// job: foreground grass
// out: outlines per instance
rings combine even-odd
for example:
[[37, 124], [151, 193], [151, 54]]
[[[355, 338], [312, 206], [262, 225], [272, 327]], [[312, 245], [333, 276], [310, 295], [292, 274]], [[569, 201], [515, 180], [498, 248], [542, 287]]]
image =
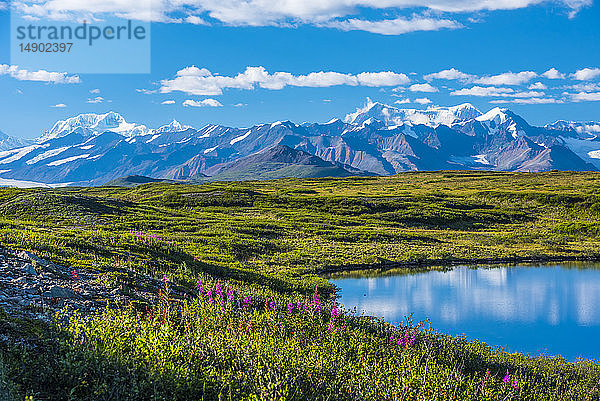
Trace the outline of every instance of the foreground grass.
[[196, 301], [178, 306], [164, 301], [157, 309], [142, 313], [130, 308], [106, 311], [103, 315], [91, 319], [66, 311], [59, 315], [53, 341], [45, 340], [46, 353], [17, 346], [3, 356], [13, 368], [10, 373], [23, 393], [38, 399], [124, 399], [191, 400], [195, 399], [268, 400], [427, 400], [596, 400], [600, 395], [600, 366], [584, 362], [568, 363], [559, 358], [530, 359], [522, 356], [499, 353], [482, 344], [442, 335], [411, 323], [398, 327], [367, 319], [348, 316], [313, 299], [280, 305], [273, 301], [254, 306], [246, 294], [240, 302], [239, 295], [226, 290], [202, 294]]
[[[29, 337], [33, 345], [3, 349], [2, 366], [11, 371], [9, 387], [19, 394], [61, 399], [375, 399], [599, 399], [599, 366], [588, 362], [568, 363], [559, 358], [534, 359], [506, 354], [487, 347], [408, 326], [395, 328], [367, 319], [340, 315], [332, 324], [331, 305], [299, 311], [297, 305], [310, 305], [314, 286], [325, 300], [333, 288], [316, 273], [342, 268], [494, 259], [595, 258], [600, 257], [600, 175], [588, 173], [507, 174], [446, 172], [407, 174], [386, 178], [283, 180], [273, 182], [213, 183], [201, 186], [150, 184], [131, 189], [99, 188], [53, 190], [0, 190], [0, 243], [9, 248], [30, 250], [43, 257], [79, 269], [96, 269], [107, 288], [135, 286], [134, 272], [145, 272], [158, 277], [165, 273], [197, 299], [195, 287], [198, 277], [207, 290], [223, 286], [234, 293], [234, 303], [204, 295], [189, 305], [137, 305], [137, 311], [125, 306], [91, 319], [66, 310], [49, 328], [39, 329], [19, 321], [7, 321], [1, 330]], [[398, 346], [398, 337], [415, 334], [415, 344]], [[243, 295], [252, 298], [250, 307], [242, 305]], [[295, 305], [293, 313], [286, 312], [289, 301]], [[507, 369], [511, 380], [504, 384]]]

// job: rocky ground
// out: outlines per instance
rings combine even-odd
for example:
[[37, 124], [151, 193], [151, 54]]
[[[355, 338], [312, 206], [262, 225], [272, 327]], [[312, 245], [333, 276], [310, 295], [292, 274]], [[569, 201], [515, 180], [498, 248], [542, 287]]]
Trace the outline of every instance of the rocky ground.
[[[66, 307], [70, 310], [77, 310], [86, 315], [93, 315], [108, 307], [113, 308], [134, 303], [141, 309], [156, 304], [160, 288], [164, 288], [164, 283], [147, 275], [121, 270], [111, 272], [91, 270], [74, 270], [40, 258], [30, 252], [10, 250], [0, 247], [0, 352], [5, 347], [18, 346], [33, 350], [42, 345], [20, 326], [24, 322], [35, 322], [38, 327], [48, 327], [56, 312]], [[0, 354], [0, 401], [15, 401], [10, 384], [10, 378], [4, 365]], [[186, 296], [183, 289], [171, 283], [169, 295], [172, 301], [178, 302]], [[120, 278], [107, 281], [106, 276]]]
[[[72, 310], [76, 309], [87, 314], [93, 314], [105, 307], [133, 302], [140, 303], [154, 303], [160, 288], [164, 285], [161, 281], [142, 274], [134, 274], [134, 284], [117, 282], [108, 286], [102, 279], [101, 273], [97, 271], [83, 271], [71, 269], [40, 258], [33, 254], [25, 251], [15, 252], [0, 247], [0, 306], [8, 315], [34, 318], [48, 321], [53, 313], [68, 306]], [[184, 293], [171, 286], [172, 292], [171, 296], [182, 297]]]

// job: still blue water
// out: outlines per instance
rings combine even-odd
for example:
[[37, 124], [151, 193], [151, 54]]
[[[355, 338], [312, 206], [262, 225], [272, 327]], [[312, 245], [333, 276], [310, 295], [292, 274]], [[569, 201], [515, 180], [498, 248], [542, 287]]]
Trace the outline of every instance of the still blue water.
[[329, 280], [340, 288], [340, 302], [347, 308], [357, 308], [358, 313], [380, 317], [391, 323], [403, 323], [404, 317], [413, 314], [413, 321], [429, 320], [433, 328], [440, 332], [456, 335], [464, 334], [470, 339], [478, 339], [489, 344], [504, 347], [508, 350], [537, 355], [544, 353], [563, 356], [570, 361], [579, 357], [600, 360], [600, 270], [598, 265], [587, 268], [570, 268], [566, 265], [552, 266], [529, 266], [482, 268], [457, 267], [449, 271], [431, 271], [418, 274], [352, 278], [334, 278]]

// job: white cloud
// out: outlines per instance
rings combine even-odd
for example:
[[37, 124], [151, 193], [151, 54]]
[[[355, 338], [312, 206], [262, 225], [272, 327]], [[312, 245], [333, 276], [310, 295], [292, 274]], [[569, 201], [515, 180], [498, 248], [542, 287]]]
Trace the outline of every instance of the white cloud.
[[470, 88], [465, 88], [451, 92], [451, 96], [466, 96], [489, 97], [503, 97], [522, 98], [543, 97], [545, 93], [537, 91], [516, 91], [512, 88], [500, 87], [488, 87], [474, 86]]
[[244, 107], [248, 105], [243, 103], [242, 103], [238, 103], [233, 105], [235, 107]]
[[98, 94], [100, 93], [100, 89], [93, 89], [89, 91], [91, 95], [92, 94]]
[[423, 83], [425, 84], [414, 84], [409, 87], [409, 90], [413, 92], [419, 92], [430, 93], [439, 92], [439, 89], [427, 83]]
[[0, 10], [3, 10], [8, 9], [8, 3], [4, 1], [0, 1]]
[[514, 93], [514, 90], [510, 88], [486, 87], [474, 86], [470, 88], [465, 88], [451, 92], [451, 95], [456, 96], [476, 96], [480, 97], [499, 96], [503, 96], [508, 93]]
[[[303, 24], [310, 24], [318, 26], [328, 26], [346, 30], [354, 30], [358, 29], [383, 34], [399, 34], [416, 30], [433, 30], [443, 28], [455, 28], [461, 26], [457, 21], [438, 19], [431, 16], [443, 13], [459, 13], [498, 10], [513, 10], [551, 2], [547, 0], [349, 0], [284, 0], [280, 1], [256, 0], [116, 0], [109, 1], [95, 0], [24, 0], [18, 3], [20, 9], [33, 17], [79, 20], [86, 16], [89, 20], [101, 19], [102, 15], [108, 13], [124, 18], [174, 23], [186, 22], [196, 24], [206, 21], [217, 21], [225, 25], [236, 26], [297, 26]], [[414, 11], [414, 9], [424, 9], [423, 16], [414, 16], [410, 19], [404, 18], [376, 21], [363, 18], [363, 15], [377, 15], [383, 13], [397, 15]], [[581, 8], [592, 4], [592, 0], [553, 0], [552, 2], [570, 10], [572, 16]]]
[[409, 83], [410, 79], [404, 74], [387, 71], [385, 72], [364, 72], [357, 75], [356, 76], [359, 85], [375, 87], [393, 86], [405, 84]]
[[58, 103], [60, 104], [56, 104], [49, 107], [56, 108], [66, 108], [67, 106], [67, 105], [63, 103]]
[[157, 93], [157, 90], [141, 89], [136, 89], [136, 92], [148, 95]]
[[184, 101], [183, 104], [184, 107], [222, 107], [223, 105], [218, 101], [214, 99], [208, 98], [201, 101], [190, 100], [190, 99]]
[[595, 78], [600, 76], [600, 68], [585, 68], [575, 72], [572, 76], [574, 79], [582, 81], [583, 80], [590, 80], [595, 79]]
[[477, 78], [477, 76], [464, 73], [454, 68], [449, 69], [445, 70], [435, 73], [429, 74], [424, 76], [424, 79], [430, 81], [435, 79], [452, 80], [456, 80], [469, 81], [473, 80]]
[[574, 94], [570, 94], [571, 99], [576, 102], [585, 101], [600, 101], [600, 92], [581, 92]]
[[514, 73], [510, 72], [504, 73], [498, 75], [482, 77], [475, 80], [474, 82], [479, 84], [492, 85], [520, 85], [528, 82], [537, 77], [538, 77], [538, 74], [532, 71], [522, 71], [524, 72]]
[[488, 102], [494, 104], [505, 104], [509, 103], [524, 104], [560, 104], [565, 102], [559, 99], [549, 98], [524, 98], [522, 99], [511, 99], [495, 100]]
[[79, 76], [75, 75], [70, 76], [63, 72], [50, 72], [45, 70], [31, 71], [23, 69], [19, 69], [19, 67], [15, 65], [0, 64], [0, 75], [7, 75], [18, 80], [25, 81], [29, 81], [44, 82], [58, 84], [73, 84], [81, 82]]
[[93, 104], [97, 104], [102, 103], [104, 102], [104, 98], [100, 96], [98, 96], [94, 98], [89, 98], [87, 101], [87, 103]]
[[189, 16], [185, 18], [185, 22], [188, 23], [195, 25], [209, 25], [208, 22], [201, 18], [195, 15], [189, 15]]
[[528, 86], [528, 89], [533, 90], [546, 90], [547, 88], [547, 86], [540, 82], [537, 82]]
[[162, 102], [161, 103], [161, 104], [166, 105], [171, 105], [177, 103], [173, 100], [166, 100]]
[[414, 102], [420, 104], [424, 105], [426, 104], [430, 104], [433, 102], [428, 98], [418, 98], [414, 100]]
[[405, 99], [400, 99], [395, 101], [394, 103], [397, 104], [407, 104], [411, 103], [410, 99], [408, 98], [403, 98]]
[[552, 68], [540, 75], [548, 79], [565, 79], [565, 75], [561, 73], [555, 68]]
[[197, 96], [208, 96], [221, 95], [224, 89], [235, 89], [252, 90], [258, 87], [273, 90], [280, 90], [287, 86], [306, 87], [327, 87], [340, 85], [377, 87], [388, 86], [394, 86], [408, 83], [410, 80], [405, 74], [388, 71], [382, 72], [364, 72], [356, 75], [333, 72], [313, 72], [306, 75], [294, 75], [288, 72], [276, 72], [272, 74], [266, 71], [265, 67], [247, 67], [245, 71], [234, 76], [224, 76], [213, 74], [208, 69], [191, 66], [178, 71], [174, 79], [161, 81], [160, 93], [167, 93], [178, 91]]
[[565, 88], [574, 90], [580, 92], [591, 92], [600, 91], [600, 83], [580, 83], [578, 84], [570, 85], [565, 87]]
[[439, 19], [420, 17], [416, 17], [411, 19], [400, 18], [384, 20], [374, 21], [359, 19], [350, 19], [342, 21], [336, 20], [321, 24], [320, 26], [335, 28], [344, 31], [352, 31], [356, 30], [365, 31], [378, 34], [387, 35], [398, 35], [418, 31], [436, 31], [442, 29], [454, 29], [463, 28], [462, 24], [456, 21], [445, 19]]

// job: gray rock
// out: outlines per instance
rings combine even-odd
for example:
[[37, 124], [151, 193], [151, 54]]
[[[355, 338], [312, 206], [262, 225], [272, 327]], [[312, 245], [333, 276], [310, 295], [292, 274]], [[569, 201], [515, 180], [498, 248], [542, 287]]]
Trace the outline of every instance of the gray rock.
[[79, 296], [76, 292], [69, 288], [62, 287], [58, 286], [52, 286], [49, 291], [44, 292], [43, 296], [46, 298], [78, 298]]
[[39, 274], [31, 263], [27, 263], [23, 268], [25, 272], [25, 273], [36, 276]]
[[31, 287], [29, 288], [25, 288], [24, 291], [27, 295], [28, 294], [32, 295], [37, 293], [37, 289], [35, 287]]
[[22, 259], [27, 260], [32, 262], [36, 262], [40, 264], [40, 265], [44, 265], [48, 264], [48, 262], [44, 260], [29, 252], [23, 251], [18, 254], [18, 256]]

